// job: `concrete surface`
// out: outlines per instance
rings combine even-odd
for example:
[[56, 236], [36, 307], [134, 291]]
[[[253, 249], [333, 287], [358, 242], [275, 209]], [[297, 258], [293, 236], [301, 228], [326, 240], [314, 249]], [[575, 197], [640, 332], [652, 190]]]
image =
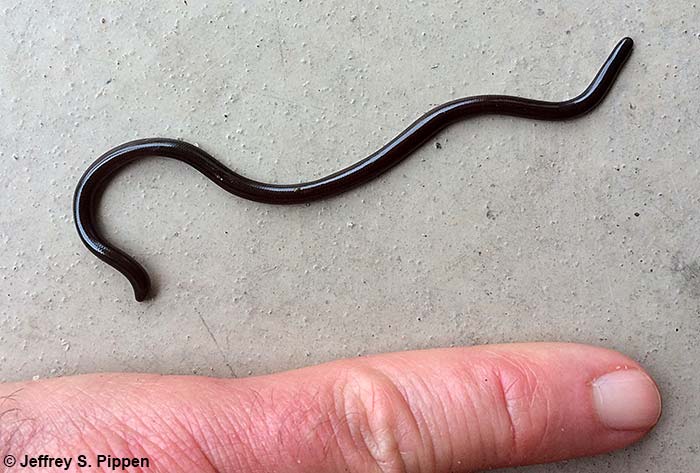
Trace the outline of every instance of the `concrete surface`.
[[[246, 376], [383, 351], [496, 342], [547, 340], [587, 342], [620, 350], [643, 362], [661, 384], [666, 412], [658, 428], [641, 444], [610, 455], [569, 463], [520, 469], [529, 472], [693, 472], [700, 462], [700, 379], [697, 374], [700, 327], [700, 133], [700, 8], [690, 2], [643, 1], [636, 6], [602, 0], [567, 2], [527, 0], [487, 6], [476, 0], [427, 2], [293, 1], [22, 1], [0, 0], [0, 187], [2, 191], [0, 231], [0, 379], [11, 380], [113, 370]], [[150, 159], [128, 168], [108, 189], [102, 213], [108, 236], [141, 260], [153, 277], [158, 296], [148, 303], [135, 303], [126, 279], [88, 253], [77, 238], [70, 211], [73, 188], [86, 166], [105, 150], [132, 138], [162, 135], [194, 141], [242, 173], [259, 179], [290, 182], [321, 176], [372, 152], [432, 105], [465, 95], [502, 92], [556, 100], [575, 95], [586, 85], [616, 42], [626, 34], [636, 39], [636, 51], [607, 100], [590, 116], [563, 124], [499, 117], [478, 118], [453, 126], [388, 175], [345, 196], [307, 206], [273, 207], [230, 197], [188, 167], [164, 159]]]

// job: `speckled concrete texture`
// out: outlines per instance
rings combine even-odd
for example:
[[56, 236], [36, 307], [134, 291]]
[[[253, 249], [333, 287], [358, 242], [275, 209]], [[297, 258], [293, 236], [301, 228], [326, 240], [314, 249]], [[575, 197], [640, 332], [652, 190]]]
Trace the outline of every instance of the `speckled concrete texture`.
[[[686, 1], [609, 2], [528, 0], [493, 4], [473, 0], [385, 2], [335, 1], [103, 1], [0, 0], [0, 243], [0, 379], [11, 380], [113, 370], [246, 376], [383, 351], [514, 341], [579, 341], [617, 349], [641, 361], [661, 384], [666, 414], [648, 439], [624, 451], [587, 460], [517, 470], [532, 472], [690, 472], [700, 464], [700, 345], [700, 62], [700, 7]], [[580, 93], [621, 36], [633, 36], [637, 47], [609, 97], [593, 114], [564, 124], [485, 116], [454, 125], [389, 174], [344, 196], [305, 206], [277, 207], [248, 202], [227, 194], [185, 165], [155, 157], [127, 168], [109, 187], [100, 212], [107, 235], [141, 261], [154, 278], [156, 298], [136, 304], [126, 279], [88, 253], [75, 234], [71, 211], [72, 190], [87, 165], [108, 148], [138, 137], [167, 136], [195, 142], [241, 173], [263, 180], [291, 182], [318, 177], [351, 163], [380, 146], [433, 105], [468, 94], [505, 93], [557, 100]]]

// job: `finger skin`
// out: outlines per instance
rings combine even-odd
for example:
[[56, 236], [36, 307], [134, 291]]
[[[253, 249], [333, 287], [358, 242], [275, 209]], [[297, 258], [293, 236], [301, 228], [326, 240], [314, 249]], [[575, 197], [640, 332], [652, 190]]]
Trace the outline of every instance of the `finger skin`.
[[406, 352], [340, 361], [273, 375], [233, 380], [195, 377], [130, 374], [100, 374], [0, 385], [0, 454], [76, 456], [81, 453], [150, 458], [150, 467], [142, 471], [297, 472], [455, 472], [554, 461], [605, 452], [626, 446], [642, 437], [653, 425], [635, 430], [617, 430], [606, 427], [596, 413], [590, 384], [602, 375], [619, 370], [643, 370], [636, 362], [614, 351], [576, 344], [516, 344]]

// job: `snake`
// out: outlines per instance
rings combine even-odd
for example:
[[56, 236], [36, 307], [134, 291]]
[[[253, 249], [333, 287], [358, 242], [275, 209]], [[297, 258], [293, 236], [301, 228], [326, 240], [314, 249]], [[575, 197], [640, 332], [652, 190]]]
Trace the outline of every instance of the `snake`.
[[124, 275], [132, 285], [136, 301], [146, 301], [151, 291], [151, 282], [147, 271], [133, 258], [109, 242], [100, 231], [97, 212], [103, 192], [115, 174], [125, 166], [141, 158], [164, 157], [183, 162], [195, 169], [224, 190], [241, 198], [266, 204], [286, 205], [307, 203], [344, 193], [380, 176], [404, 160], [423, 144], [450, 124], [477, 115], [505, 115], [537, 120], [567, 120], [586, 114], [596, 107], [608, 93], [633, 49], [633, 39], [626, 37], [618, 42], [588, 87], [576, 97], [558, 102], [503, 95], [479, 95], [456, 99], [434, 107], [411, 124], [377, 151], [345, 168], [316, 180], [294, 184], [265, 183], [248, 178], [234, 171], [199, 147], [181, 140], [166, 138], [152, 138], [130, 141], [113, 148], [96, 159], [86, 170], [77, 184], [73, 201], [74, 221], [81, 241], [95, 256]]

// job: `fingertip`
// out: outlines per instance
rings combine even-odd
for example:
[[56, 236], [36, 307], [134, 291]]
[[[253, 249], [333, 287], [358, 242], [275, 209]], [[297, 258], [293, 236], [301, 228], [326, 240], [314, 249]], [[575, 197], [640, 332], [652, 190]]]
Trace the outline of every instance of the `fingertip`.
[[[563, 343], [558, 345], [565, 351], [570, 351], [576, 354], [571, 362], [581, 368], [587, 364], [591, 370], [588, 374], [591, 378], [589, 383], [593, 411], [603, 427], [615, 431], [634, 431], [641, 433], [651, 430], [658, 422], [662, 413], [662, 397], [659, 387], [652, 377], [639, 362], [623, 353], [607, 348], [583, 344]], [[585, 364], [579, 360], [586, 360]]]
[[602, 424], [611, 430], [634, 431], [648, 431], [656, 425], [661, 415], [662, 409], [662, 399], [657, 385], [647, 373], [638, 369], [631, 369], [627, 370], [619, 370], [604, 374], [591, 383], [595, 411]]

